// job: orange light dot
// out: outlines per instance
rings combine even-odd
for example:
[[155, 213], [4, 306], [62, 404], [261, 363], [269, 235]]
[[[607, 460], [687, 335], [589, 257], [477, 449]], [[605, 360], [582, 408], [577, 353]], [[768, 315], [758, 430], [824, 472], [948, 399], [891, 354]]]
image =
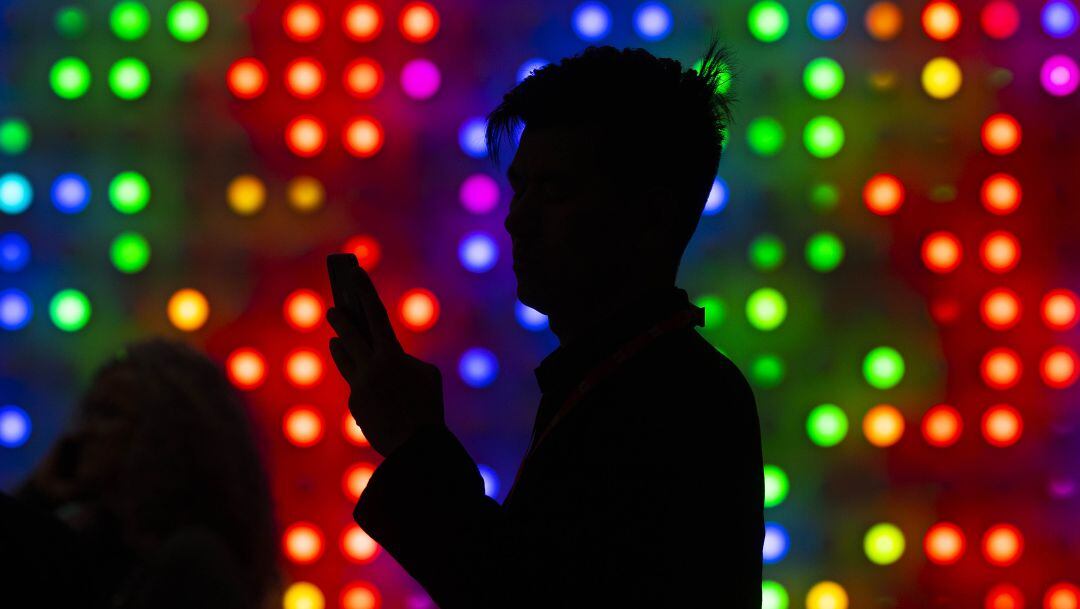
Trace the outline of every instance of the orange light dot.
[[889, 215], [897, 212], [902, 204], [905, 196], [903, 184], [894, 176], [887, 174], [876, 174], [868, 180], [864, 188], [863, 196], [866, 206], [874, 213], [880, 215]]
[[357, 258], [359, 265], [367, 271], [373, 270], [378, 264], [381, 259], [381, 247], [376, 239], [369, 235], [358, 235], [348, 240], [343, 247], [343, 253], [353, 253]]
[[887, 1], [876, 2], [869, 7], [865, 15], [865, 26], [870, 36], [880, 41], [887, 41], [896, 38], [901, 30], [903, 19], [901, 10], [895, 3]]
[[874, 407], [868, 411], [863, 420], [863, 428], [864, 434], [870, 443], [879, 447], [887, 447], [896, 444], [902, 436], [905, 429], [905, 421], [899, 410], [890, 405], [881, 404]]
[[354, 582], [349, 584], [343, 589], [341, 597], [341, 605], [342, 609], [378, 609], [381, 605], [381, 597], [377, 589], [374, 585], [364, 582]]
[[321, 323], [324, 315], [325, 307], [321, 297], [315, 292], [309, 289], [297, 289], [286, 298], [284, 305], [284, 316], [288, 324], [296, 330], [304, 331], [313, 329]]
[[1021, 140], [1021, 128], [1017, 120], [1010, 115], [1003, 113], [997, 113], [987, 118], [982, 127], [981, 137], [984, 146], [991, 154], [1002, 155], [1010, 153], [1017, 149]]
[[1021, 361], [1018, 353], [1011, 349], [1002, 347], [992, 349], [983, 357], [980, 368], [982, 377], [985, 384], [992, 389], [1003, 390], [1008, 389], [1016, 385], [1020, 378], [1022, 371]]
[[226, 368], [230, 381], [239, 388], [249, 390], [257, 388], [265, 381], [266, 373], [266, 367], [265, 360], [259, 351], [249, 348], [240, 348], [233, 351], [226, 360]]
[[363, 116], [352, 119], [347, 123], [344, 134], [344, 143], [348, 152], [356, 157], [365, 158], [371, 157], [382, 148], [384, 141], [384, 134], [382, 126], [373, 117]]
[[306, 42], [316, 39], [322, 32], [324, 25], [324, 19], [321, 11], [314, 3], [303, 1], [293, 3], [286, 8], [283, 17], [283, 25], [287, 36], [294, 40], [301, 42]]
[[424, 331], [431, 328], [437, 321], [439, 314], [439, 302], [433, 293], [423, 288], [415, 288], [404, 293], [399, 303], [399, 315], [408, 328], [417, 332]]
[[953, 523], [942, 522], [934, 525], [929, 530], [924, 540], [924, 550], [929, 560], [940, 565], [952, 564], [958, 561], [965, 551], [966, 542], [962, 530]]
[[988, 529], [983, 538], [983, 550], [984, 558], [991, 564], [997, 566], [1007, 566], [1019, 560], [1023, 547], [1023, 541], [1021, 533], [1015, 526], [1007, 524], [999, 524]]
[[323, 421], [317, 410], [310, 406], [303, 405], [294, 407], [287, 411], [283, 419], [283, 429], [286, 439], [295, 446], [302, 447], [309, 447], [318, 443], [323, 435]]
[[167, 316], [173, 325], [182, 331], [193, 332], [203, 327], [208, 319], [210, 311], [209, 302], [203, 293], [193, 288], [185, 288], [177, 291], [171, 296], [167, 304]]
[[350, 412], [345, 412], [342, 422], [342, 431], [343, 435], [347, 441], [354, 445], [362, 447], [371, 446], [362, 430], [356, 423], [354, 418]]
[[243, 58], [235, 61], [228, 70], [226, 77], [228, 87], [234, 96], [241, 99], [252, 99], [262, 94], [267, 86], [267, 70], [261, 62], [253, 58]]
[[1022, 191], [1019, 183], [1013, 176], [1003, 173], [995, 173], [984, 180], [981, 189], [981, 200], [986, 210], [998, 215], [1005, 215], [1014, 212], [1019, 206], [1022, 196]]
[[325, 73], [323, 67], [315, 59], [305, 58], [293, 60], [286, 68], [286, 88], [293, 96], [302, 99], [310, 99], [316, 96], [323, 90], [325, 79]]
[[380, 549], [378, 544], [365, 532], [359, 526], [352, 524], [344, 530], [340, 540], [341, 551], [350, 561], [361, 564], [371, 562], [377, 555]]
[[955, 270], [960, 264], [962, 257], [961, 242], [953, 233], [946, 231], [937, 231], [927, 236], [924, 240], [922, 245], [921, 254], [924, 265], [933, 272], [941, 274]]
[[981, 302], [980, 309], [983, 321], [990, 328], [996, 330], [1006, 330], [1014, 327], [1020, 319], [1021, 307], [1019, 298], [1015, 291], [1002, 287], [990, 290], [986, 293]]
[[955, 36], [960, 27], [961, 18], [960, 11], [954, 3], [946, 0], [937, 0], [927, 4], [922, 13], [922, 23], [924, 30], [929, 37], [935, 40], [942, 41], [947, 40]]
[[962, 419], [958, 411], [950, 405], [940, 404], [928, 410], [924, 415], [922, 422], [922, 432], [925, 439], [930, 445], [937, 447], [946, 447], [956, 443], [962, 432]]
[[322, 123], [314, 117], [309, 115], [303, 115], [292, 120], [286, 128], [286, 144], [293, 153], [301, 157], [311, 157], [322, 151], [326, 143], [325, 129]]
[[1020, 245], [1018, 240], [1012, 233], [1002, 230], [989, 233], [983, 240], [980, 247], [981, 260], [988, 270], [998, 273], [1005, 273], [1015, 268], [1019, 261], [1020, 255]]
[[985, 609], [1023, 609], [1024, 605], [1024, 598], [1022, 592], [1015, 586], [1008, 584], [998, 584], [988, 591], [985, 602]]
[[298, 522], [288, 527], [283, 534], [283, 549], [286, 556], [293, 562], [300, 564], [308, 564], [313, 562], [321, 556], [323, 549], [323, 536], [320, 530], [313, 524], [306, 522]]
[[1059, 582], [1050, 587], [1047, 591], [1044, 597], [1044, 609], [1078, 609], [1080, 606], [1080, 588], [1073, 584], [1066, 582]]
[[1065, 346], [1055, 346], [1045, 352], [1041, 359], [1040, 364], [1041, 375], [1044, 383], [1051, 388], [1060, 389], [1066, 388], [1074, 384], [1080, 374], [1080, 369], [1076, 352]]
[[381, 89], [384, 81], [384, 74], [382, 68], [375, 60], [368, 58], [359, 58], [350, 63], [345, 69], [345, 88], [353, 96], [360, 99], [368, 99], [375, 96]]
[[1080, 299], [1076, 293], [1066, 289], [1057, 289], [1048, 292], [1042, 301], [1041, 306], [1043, 322], [1051, 329], [1061, 331], [1070, 329], [1078, 323], [1078, 309], [1080, 309]]
[[363, 493], [374, 470], [370, 464], [366, 463], [358, 463], [351, 466], [346, 470], [342, 480], [344, 493], [350, 501], [357, 501]]
[[411, 2], [402, 9], [399, 19], [399, 29], [406, 40], [416, 43], [423, 43], [432, 39], [437, 33], [440, 21], [439, 15], [434, 6], [426, 2]]
[[343, 20], [343, 28], [346, 34], [352, 39], [359, 42], [368, 42], [373, 40], [380, 34], [383, 23], [383, 17], [379, 6], [372, 2], [360, 1], [352, 4], [345, 10]]
[[984, 414], [982, 420], [982, 430], [984, 437], [989, 444], [996, 447], [1006, 447], [1015, 444], [1021, 436], [1023, 425], [1020, 413], [1013, 407], [1007, 404], [998, 404], [989, 408]]
[[296, 387], [309, 387], [315, 385], [321, 380], [323, 373], [323, 364], [319, 355], [311, 349], [297, 349], [287, 357], [285, 368], [286, 378]]

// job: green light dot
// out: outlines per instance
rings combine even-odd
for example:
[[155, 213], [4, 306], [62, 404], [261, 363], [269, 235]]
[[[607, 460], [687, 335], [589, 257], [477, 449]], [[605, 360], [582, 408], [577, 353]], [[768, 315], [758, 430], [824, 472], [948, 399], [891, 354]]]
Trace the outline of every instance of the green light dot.
[[872, 349], [866, 356], [863, 363], [863, 373], [866, 380], [871, 386], [880, 389], [889, 389], [897, 385], [903, 378], [905, 371], [905, 363], [900, 353], [891, 347], [882, 346]]
[[843, 70], [839, 63], [830, 58], [820, 57], [809, 62], [805, 68], [803, 75], [804, 87], [812, 97], [823, 100], [831, 99], [840, 93], [844, 85], [845, 78]]
[[845, 140], [843, 127], [836, 119], [826, 116], [818, 116], [809, 120], [804, 130], [804, 145], [811, 154], [819, 158], [828, 158], [836, 155], [842, 148]]
[[893, 524], [887, 523], [879, 523], [870, 528], [864, 537], [864, 550], [869, 560], [879, 565], [888, 565], [896, 562], [903, 555], [905, 548], [905, 539], [901, 530]]
[[112, 242], [110, 248], [110, 258], [113, 264], [119, 271], [130, 274], [139, 272], [146, 267], [150, 258], [150, 247], [148, 241], [141, 235], [133, 231], [125, 231], [117, 236]]
[[142, 97], [150, 86], [150, 72], [144, 63], [138, 59], [129, 57], [117, 61], [109, 71], [109, 85], [114, 94], [121, 99], [132, 100]]
[[91, 84], [91, 75], [87, 64], [77, 57], [66, 57], [57, 61], [53, 66], [50, 72], [50, 84], [56, 95], [64, 99], [76, 99], [85, 94]]
[[844, 412], [837, 406], [833, 404], [822, 404], [813, 409], [807, 419], [807, 432], [812, 442], [823, 447], [829, 447], [834, 446], [843, 440], [848, 430], [848, 419]]
[[68, 39], [73, 39], [78, 38], [85, 34], [87, 30], [88, 19], [85, 11], [79, 7], [69, 6], [65, 6], [58, 9], [55, 15], [54, 25], [58, 34], [62, 37]]
[[173, 5], [167, 13], [167, 27], [172, 36], [182, 42], [195, 42], [204, 36], [208, 28], [209, 22], [207, 11], [200, 3], [192, 0], [184, 0]]
[[762, 581], [762, 604], [761, 609], [789, 609], [789, 597], [787, 591], [782, 585], [775, 581], [769, 580]]
[[780, 385], [784, 380], [786, 373], [786, 366], [782, 358], [774, 354], [763, 354], [755, 357], [751, 362], [749, 367], [750, 377], [750, 381], [756, 386], [767, 389], [770, 389]]
[[[722, 95], [727, 93], [732, 83], [732, 75], [729, 64], [723, 62], [719, 62], [720, 71], [720, 75], [717, 79], [716, 92]], [[703, 66], [703, 60], [699, 58], [691, 68], [699, 74]]]
[[751, 243], [748, 249], [748, 258], [753, 267], [761, 271], [771, 271], [777, 269], [783, 262], [785, 258], [785, 246], [778, 236], [766, 233], [758, 236]]
[[695, 301], [695, 305], [706, 309], [705, 318], [705, 324], [704, 328], [706, 331], [716, 329], [722, 324], [726, 314], [726, 306], [724, 302], [721, 298], [711, 295], [707, 295], [699, 298]]
[[754, 37], [763, 42], [773, 42], [782, 38], [788, 29], [789, 21], [788, 13], [782, 4], [773, 0], [764, 0], [753, 5], [748, 14], [748, 26], [751, 33]]
[[824, 273], [832, 271], [842, 262], [845, 252], [844, 244], [834, 233], [823, 231], [813, 234], [806, 243], [805, 254], [807, 264], [816, 271]]
[[109, 22], [112, 30], [116, 37], [122, 40], [132, 41], [140, 39], [146, 35], [150, 26], [150, 15], [146, 6], [139, 2], [131, 0], [126, 0], [116, 4], [110, 13]]
[[150, 186], [146, 178], [137, 172], [129, 171], [118, 174], [109, 184], [109, 199], [116, 210], [125, 214], [133, 214], [142, 210], [149, 203], [150, 193]]
[[810, 195], [810, 199], [811, 207], [819, 213], [827, 213], [833, 211], [839, 203], [840, 194], [836, 185], [828, 182], [818, 182], [811, 188]]
[[51, 320], [57, 328], [64, 331], [73, 332], [83, 328], [89, 320], [91, 312], [91, 306], [89, 301], [83, 293], [74, 289], [65, 289], [54, 295], [50, 302], [49, 311]]
[[764, 465], [764, 507], [768, 508], [777, 506], [785, 500], [789, 491], [789, 480], [785, 472], [780, 468], [774, 465]]
[[0, 121], [0, 152], [9, 156], [13, 156], [21, 154], [29, 147], [32, 137], [30, 128], [28, 123], [20, 118], [8, 117]]
[[747, 137], [750, 148], [757, 154], [763, 156], [772, 156], [778, 153], [784, 144], [785, 136], [784, 130], [779, 121], [771, 117], [757, 117], [751, 121], [747, 129]]
[[780, 292], [772, 288], [760, 288], [752, 293], [746, 302], [746, 314], [749, 322], [756, 328], [763, 331], [769, 331], [775, 329], [784, 321], [787, 311], [786, 300]]

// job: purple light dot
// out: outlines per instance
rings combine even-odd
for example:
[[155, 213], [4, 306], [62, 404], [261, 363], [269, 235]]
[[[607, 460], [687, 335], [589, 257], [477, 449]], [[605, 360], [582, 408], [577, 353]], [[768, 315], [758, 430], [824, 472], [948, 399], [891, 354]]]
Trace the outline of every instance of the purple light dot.
[[494, 179], [485, 174], [475, 174], [470, 176], [463, 182], [459, 192], [460, 201], [465, 209], [474, 214], [485, 214], [490, 212], [498, 205], [500, 192], [498, 185]]
[[401, 81], [403, 89], [408, 96], [418, 100], [428, 99], [438, 91], [441, 83], [441, 75], [436, 65], [431, 61], [424, 59], [414, 59], [406, 64], [402, 70]]
[[1042, 85], [1047, 92], [1056, 96], [1064, 96], [1073, 93], [1080, 84], [1080, 69], [1073, 59], [1065, 55], [1055, 55], [1048, 58], [1042, 65], [1040, 76]]

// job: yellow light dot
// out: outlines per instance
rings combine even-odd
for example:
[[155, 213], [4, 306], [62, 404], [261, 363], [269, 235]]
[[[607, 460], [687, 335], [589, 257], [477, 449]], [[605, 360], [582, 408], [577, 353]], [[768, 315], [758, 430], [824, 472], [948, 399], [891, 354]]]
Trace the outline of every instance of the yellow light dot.
[[287, 588], [283, 598], [283, 609], [325, 609], [325, 598], [321, 590], [313, 584], [301, 581], [294, 583]]
[[180, 330], [190, 332], [197, 330], [206, 323], [209, 313], [209, 306], [208, 301], [202, 293], [194, 289], [187, 288], [176, 291], [170, 298], [167, 305], [167, 315], [171, 323]]
[[808, 609], [847, 609], [848, 605], [848, 597], [844, 588], [835, 582], [827, 581], [823, 581], [813, 586], [808, 593], [806, 604]]
[[962, 84], [962, 75], [959, 66], [951, 59], [943, 57], [938, 57], [929, 61], [924, 67], [922, 73], [922, 85], [927, 94], [936, 99], [946, 99], [956, 94]]
[[316, 211], [322, 207], [325, 201], [325, 189], [320, 181], [310, 176], [300, 176], [290, 180], [287, 186], [287, 198], [290, 205], [294, 210], [303, 213], [310, 213]]
[[230, 208], [239, 215], [251, 215], [256, 213], [264, 207], [266, 199], [266, 189], [262, 181], [256, 177], [248, 174], [235, 177], [229, 184], [227, 188], [227, 197]]

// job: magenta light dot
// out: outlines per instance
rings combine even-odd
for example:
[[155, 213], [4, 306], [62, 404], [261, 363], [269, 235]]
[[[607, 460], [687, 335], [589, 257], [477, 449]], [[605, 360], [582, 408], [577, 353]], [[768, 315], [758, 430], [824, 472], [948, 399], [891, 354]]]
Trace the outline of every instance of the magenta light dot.
[[1043, 64], [1041, 71], [1041, 79], [1042, 85], [1047, 92], [1056, 96], [1064, 96], [1073, 93], [1080, 84], [1080, 69], [1073, 59], [1065, 55], [1055, 55], [1048, 58]]
[[401, 79], [402, 88], [409, 97], [419, 100], [428, 99], [438, 91], [441, 83], [441, 77], [438, 67], [432, 62], [425, 59], [414, 59], [406, 64], [402, 70]]
[[474, 214], [485, 214], [490, 212], [498, 205], [500, 193], [498, 184], [493, 178], [485, 174], [478, 173], [470, 176], [464, 180], [460, 188], [459, 195], [461, 203], [465, 209]]

